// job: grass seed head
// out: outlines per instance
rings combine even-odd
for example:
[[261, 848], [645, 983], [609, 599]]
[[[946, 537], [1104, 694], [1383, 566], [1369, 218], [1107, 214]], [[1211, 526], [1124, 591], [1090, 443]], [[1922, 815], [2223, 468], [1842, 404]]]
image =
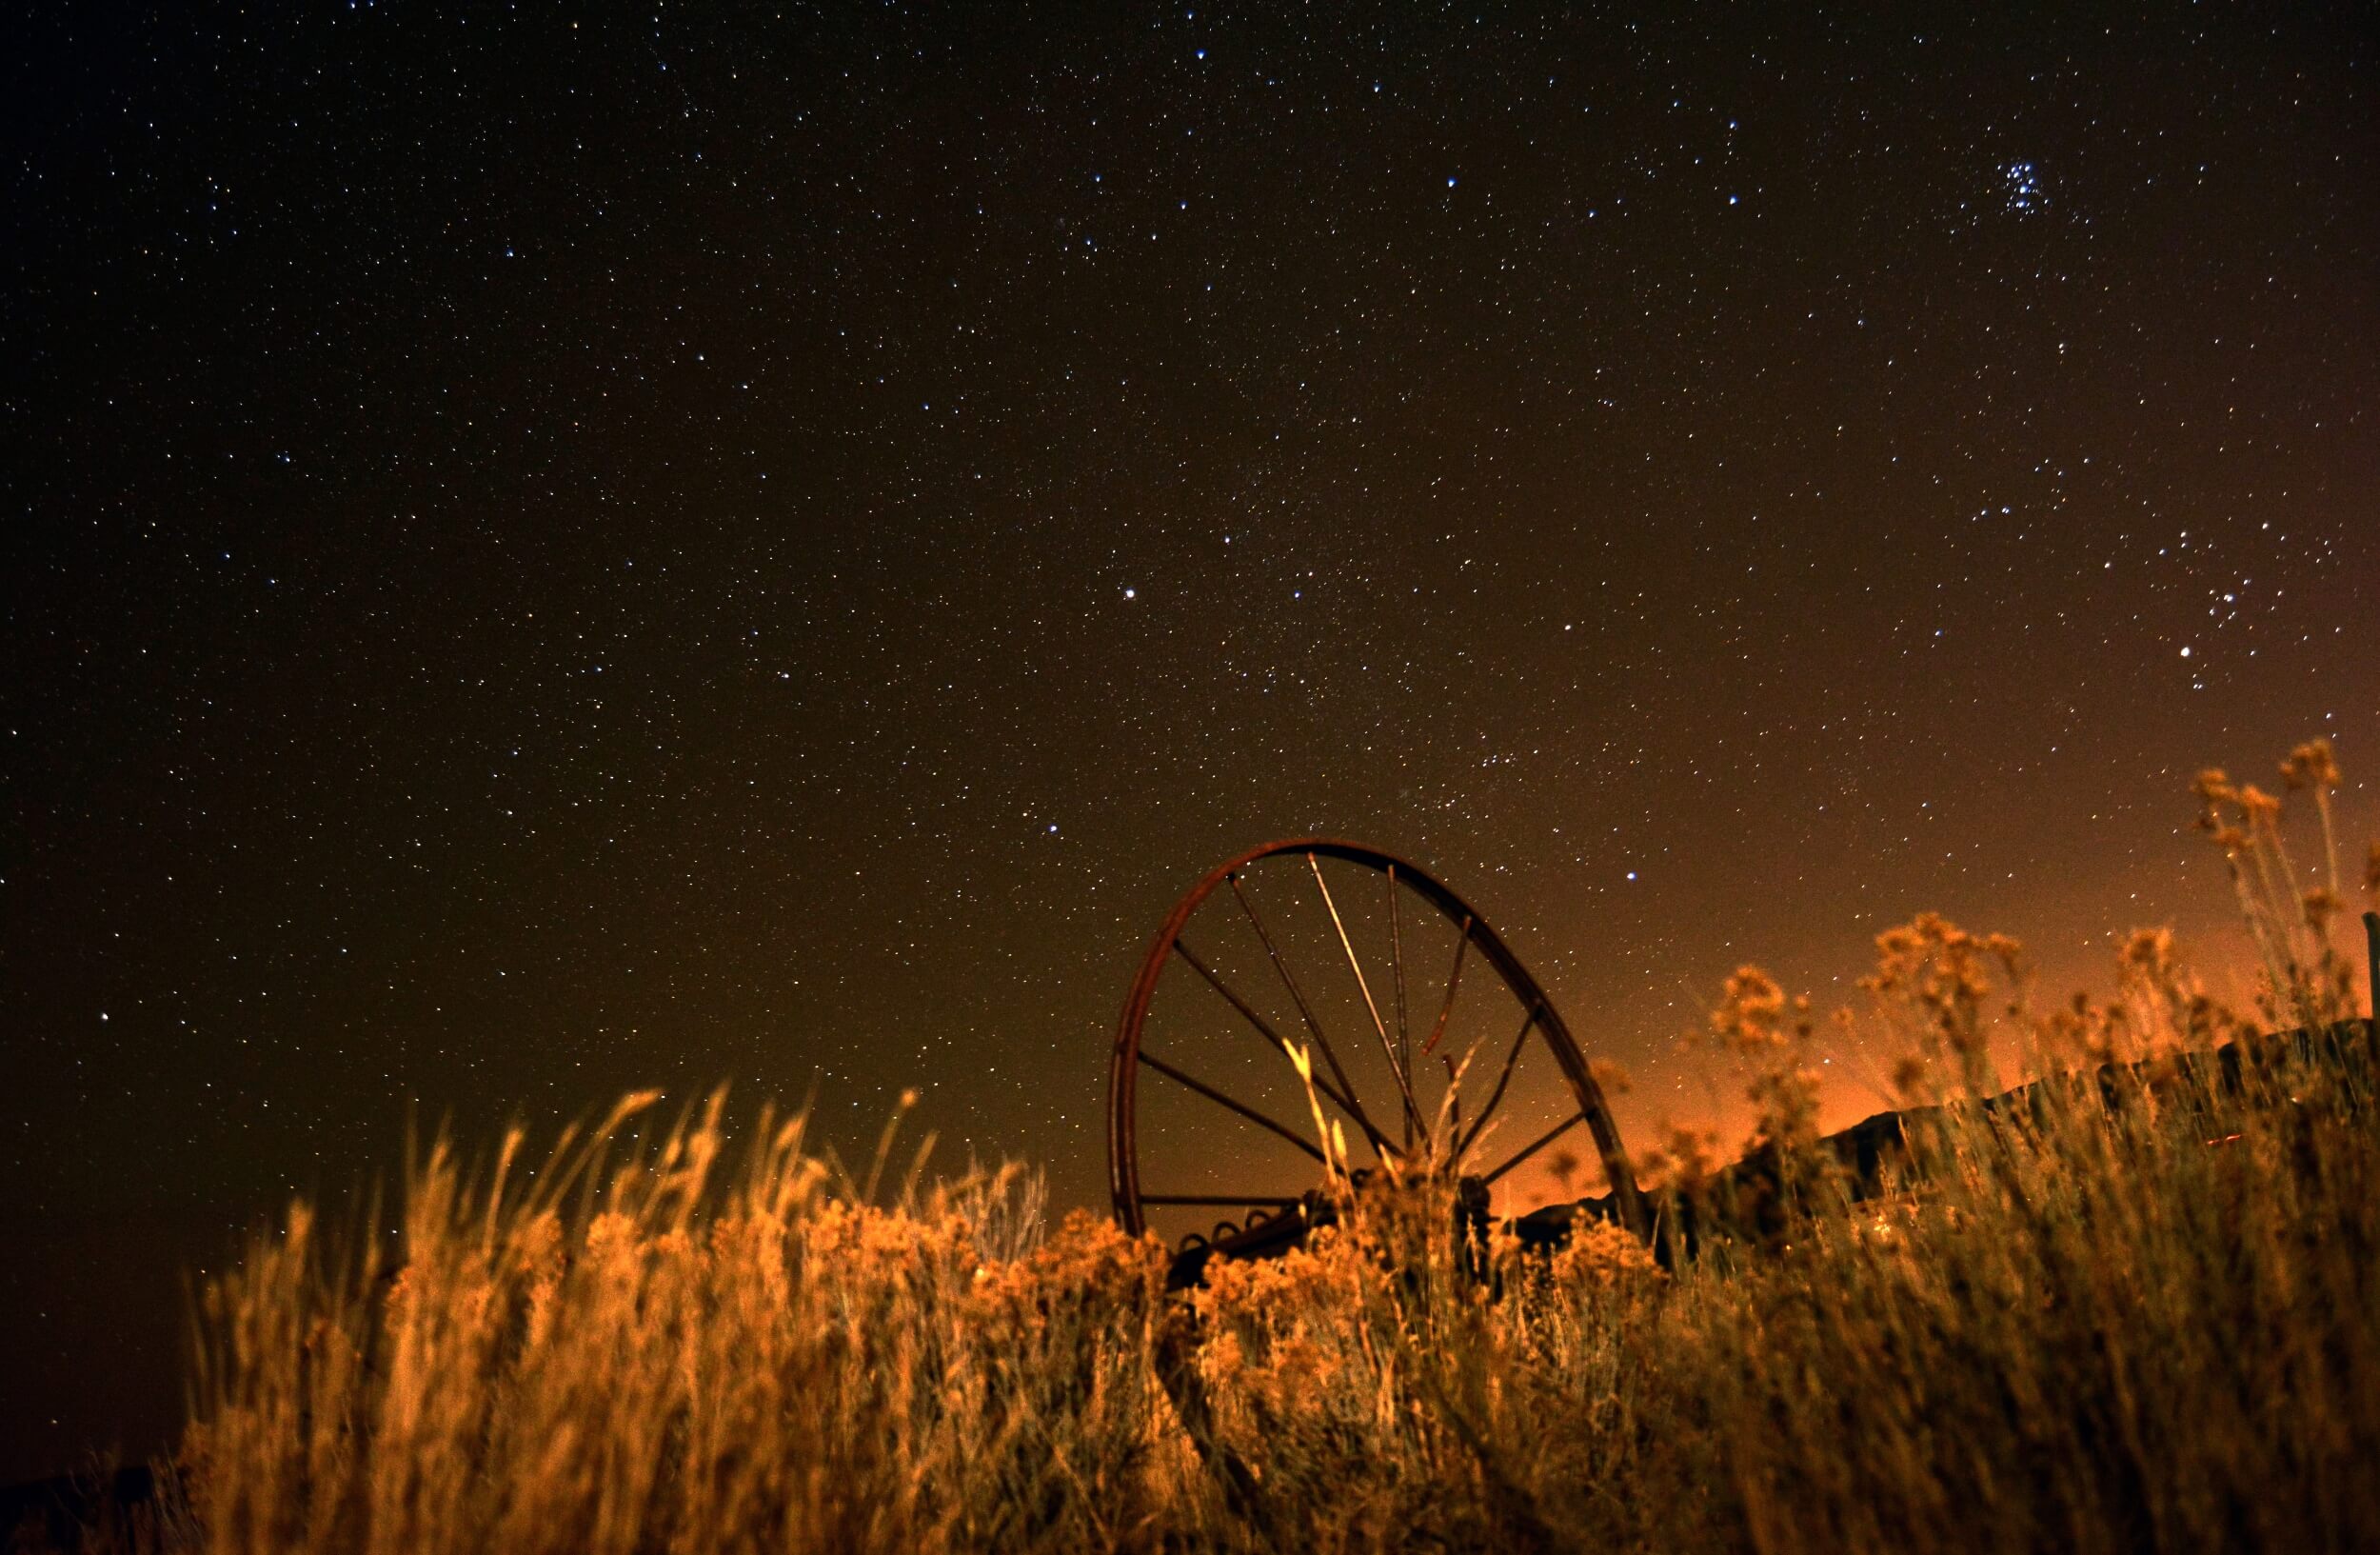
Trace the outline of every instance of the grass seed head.
[[2317, 738], [2296, 746], [2281, 765], [2280, 771], [2287, 787], [2292, 791], [2305, 788], [2331, 791], [2340, 786], [2340, 772], [2330, 742], [2326, 738]]

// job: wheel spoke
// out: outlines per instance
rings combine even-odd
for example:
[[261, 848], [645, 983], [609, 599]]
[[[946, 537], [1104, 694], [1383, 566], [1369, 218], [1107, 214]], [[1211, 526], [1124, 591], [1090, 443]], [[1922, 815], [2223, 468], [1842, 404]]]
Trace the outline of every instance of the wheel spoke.
[[[1269, 1043], [1286, 1058], [1289, 1050], [1285, 1040], [1180, 939], [1177, 937], [1173, 948]], [[1369, 1124], [1354, 1102], [1325, 1076], [1313, 1076], [1316, 1090], [1330, 1100], [1362, 1129], [1369, 1129]], [[1384, 1142], [1366, 1134], [1377, 1150]]]
[[1582, 1111], [1573, 1115], [1531, 1143], [1482, 1178], [1482, 1184], [1490, 1185], [1529, 1159], [1585, 1119], [1586, 1114]]
[[1477, 1141], [1504, 1094], [1529, 1033], [1536, 1025], [1542, 1007], [1532, 1004], [1512, 1044], [1497, 1082], [1470, 1129], [1463, 1135], [1456, 1153], [1458, 1160]]
[[1463, 920], [1444, 999], [1431, 1035], [1422, 1049], [1425, 1055], [1434, 1052], [1444, 1035], [1459, 985], [1464, 960], [1470, 942], [1474, 919], [1467, 915]]
[[1227, 877], [1229, 885], [1251, 924], [1277, 972], [1280, 976], [1311, 1035], [1320, 1048], [1331, 1070], [1337, 1078], [1360, 1126], [1377, 1150], [1385, 1148], [1386, 1137], [1372, 1124], [1356, 1100], [1356, 1087], [1348, 1076], [1239, 880], [1237, 872]]
[[1305, 857], [1338, 935], [1398, 1086], [1403, 1107], [1407, 1138], [1418, 1117], [1408, 1078], [1395, 1049], [1339, 915], [1320, 871], [1317, 856], [1310, 851]]
[[1157, 1058], [1143, 1049], [1139, 1054], [1140, 1060], [1180, 1084], [1278, 1135], [1328, 1167], [1328, 1158], [1314, 1144], [1277, 1121]]
[[1144, 1193], [1139, 1196], [1141, 1204], [1160, 1206], [1235, 1207], [1255, 1206], [1287, 1207], [1301, 1204], [1303, 1199], [1274, 1195], [1165, 1194]]

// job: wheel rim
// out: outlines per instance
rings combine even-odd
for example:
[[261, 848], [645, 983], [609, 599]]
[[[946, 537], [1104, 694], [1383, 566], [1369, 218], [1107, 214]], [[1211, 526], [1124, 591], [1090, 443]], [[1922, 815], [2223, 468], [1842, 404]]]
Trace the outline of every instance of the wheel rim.
[[[1650, 1221], [1604, 1095], [1559, 1013], [1517, 954], [1470, 905], [1428, 872], [1392, 854], [1341, 839], [1296, 838], [1263, 844], [1214, 868], [1177, 902], [1148, 947], [1124, 1004], [1111, 1057], [1108, 1138], [1111, 1196], [1120, 1226], [1136, 1236], [1150, 1228], [1152, 1209], [1173, 1215], [1212, 1211], [1220, 1224], [1180, 1240], [1226, 1257], [1257, 1255], [1295, 1244], [1298, 1233], [1278, 1221], [1325, 1186], [1325, 1163], [1305, 1101], [1287, 1115], [1251, 1103], [1200, 1069], [1226, 1043], [1259, 1050], [1285, 1070], [1291, 1046], [1308, 1049], [1316, 1100], [1346, 1134], [1349, 1161], [1367, 1156], [1414, 1161], [1435, 1135], [1440, 1149], [1491, 1187], [1583, 1125], [1595, 1144], [1617, 1220], [1649, 1241]], [[1296, 1148], [1307, 1179], [1278, 1164], [1266, 1179], [1197, 1193], [1144, 1180], [1141, 1071], [1154, 1069], [1159, 1086], [1217, 1120], [1218, 1139], [1261, 1140], [1276, 1157], [1282, 1144]], [[1447, 1040], [1466, 991], [1476, 1006], [1483, 983], [1499, 989], [1521, 1026], [1507, 1041], [1470, 1037], [1460, 1087], [1452, 1104], [1428, 1061], [1455, 1067]], [[1553, 1096], [1560, 1122], [1486, 1151], [1517, 1074], [1531, 1069], [1539, 1097]], [[1432, 924], [1452, 948], [1451, 964], [1414, 999], [1411, 961]], [[1175, 983], [1208, 1009], [1179, 1012], [1174, 1030], [1152, 1031], [1152, 1007], [1176, 962]], [[1270, 969], [1261, 990], [1216, 952], [1224, 919], [1209, 907], [1225, 908], [1250, 967]], [[1286, 944], [1282, 866], [1303, 875], [1302, 941]], [[1357, 939], [1371, 943], [1384, 919], [1389, 966], [1367, 968]], [[1338, 1020], [1322, 1020], [1321, 979], [1339, 984]], [[1350, 926], [1366, 874], [1372, 875], [1362, 928]], [[1316, 940], [1341, 952], [1335, 967], [1314, 965]]]

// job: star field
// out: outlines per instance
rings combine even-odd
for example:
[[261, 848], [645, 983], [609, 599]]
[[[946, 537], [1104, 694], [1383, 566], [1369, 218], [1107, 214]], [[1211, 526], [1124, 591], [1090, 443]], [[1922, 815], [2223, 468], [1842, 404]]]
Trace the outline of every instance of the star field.
[[1494, 918], [1595, 1053], [1638, 1072], [1624, 1125], [1703, 1105], [1667, 1046], [1738, 961], [1839, 994], [1875, 931], [1924, 907], [2032, 941], [2054, 987], [2101, 976], [2110, 934], [2158, 920], [2219, 946], [2226, 887], [2186, 826], [2198, 766], [2255, 768], [2312, 733], [2337, 743], [2351, 835], [2380, 832], [2380, 478], [2374, 35], [2357, 10], [1896, 15], [1383, 8], [1325, 19], [1261, 9], [796, 7], [762, 14], [364, 7], [36, 19], [11, 52], [0, 460], [0, 1029], [7, 1032], [1, 1321], [26, 1364], [0, 1373], [0, 1478], [51, 1469], [112, 1434], [142, 1449], [173, 1419], [180, 1268], [219, 1266], [239, 1227], [394, 1169], [410, 1118], [476, 1142], [509, 1115], [551, 1126], [642, 1085], [815, 1102], [825, 1137], [863, 1149], [904, 1087], [947, 1161], [1016, 1153], [1046, 1165], [1059, 1204], [1100, 1201], [1105, 1043], [1134, 963], [1174, 895], [1212, 864], [1268, 836], [1343, 834], [1424, 861]]

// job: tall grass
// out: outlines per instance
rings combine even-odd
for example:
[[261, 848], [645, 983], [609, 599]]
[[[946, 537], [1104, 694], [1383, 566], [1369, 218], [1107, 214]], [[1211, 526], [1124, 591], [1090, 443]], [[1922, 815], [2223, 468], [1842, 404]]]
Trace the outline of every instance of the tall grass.
[[[1266, 1264], [1217, 1265], [1189, 1300], [1162, 1294], [1163, 1249], [1078, 1214], [1037, 1242], [1032, 1180], [1011, 1169], [876, 1195], [879, 1168], [856, 1184], [806, 1150], [801, 1119], [764, 1126], [733, 1168], [719, 1100], [654, 1136], [644, 1096], [527, 1169], [517, 1132], [477, 1171], [437, 1146], [408, 1174], [400, 1250], [340, 1246], [303, 1206], [204, 1297], [199, 1409], [179, 1462], [199, 1545], [225, 1551], [574, 1551], [1368, 1548], [1733, 1550], [2369, 1549], [2380, 1546], [2380, 1139], [2367, 1037], [2327, 947], [2342, 891], [2311, 903], [2279, 848], [2278, 813], [2230, 826], [2242, 795], [2214, 774], [2201, 786], [2267, 965], [2271, 1015], [2320, 1041], [2240, 1041], [2230, 1066], [2203, 1054], [2239, 1032], [2153, 932], [2126, 947], [2114, 1000], [2032, 1007], [2020, 946], [1928, 918], [1886, 935], [1854, 1024], [1893, 1034], [1904, 1054], [1894, 1082], [1931, 1108], [1876, 1196], [1815, 1145], [1807, 1060], [1815, 1018], [1755, 967], [1735, 974], [1705, 1039], [1742, 1059], [1774, 1174], [1759, 1216], [1706, 1201], [1735, 1189], [1681, 1154], [1663, 1162], [1669, 1215], [1706, 1198], [1700, 1252], [1667, 1268], [1616, 1228], [1594, 1225], [1551, 1258], [1459, 1233], [1443, 1180], [1375, 1181], [1300, 1250]], [[2003, 1067], [2083, 1078], [2037, 1086], [2025, 1106], [1978, 1106]], [[1194, 1442], [1167, 1389], [1196, 1399]]]
[[1037, 1250], [1003, 1260], [991, 1248], [1028, 1185], [1015, 1171], [909, 1194], [897, 1208], [871, 1207], [804, 1151], [801, 1119], [769, 1129], [737, 1176], [724, 1178], [720, 1100], [608, 1170], [605, 1146], [651, 1102], [634, 1097], [584, 1146], [557, 1153], [526, 1189], [514, 1186], [521, 1136], [507, 1138], [492, 1171], [474, 1177], [440, 1146], [411, 1174], [399, 1268], [332, 1257], [305, 1208], [206, 1297], [206, 1405], [189, 1437], [189, 1470], [212, 1547], [228, 1550], [581, 1551], [1093, 1546], [1151, 1517], [1200, 1471], [1167, 1421], [1149, 1358], [1160, 1272], [1144, 1248], [1081, 1216]]

